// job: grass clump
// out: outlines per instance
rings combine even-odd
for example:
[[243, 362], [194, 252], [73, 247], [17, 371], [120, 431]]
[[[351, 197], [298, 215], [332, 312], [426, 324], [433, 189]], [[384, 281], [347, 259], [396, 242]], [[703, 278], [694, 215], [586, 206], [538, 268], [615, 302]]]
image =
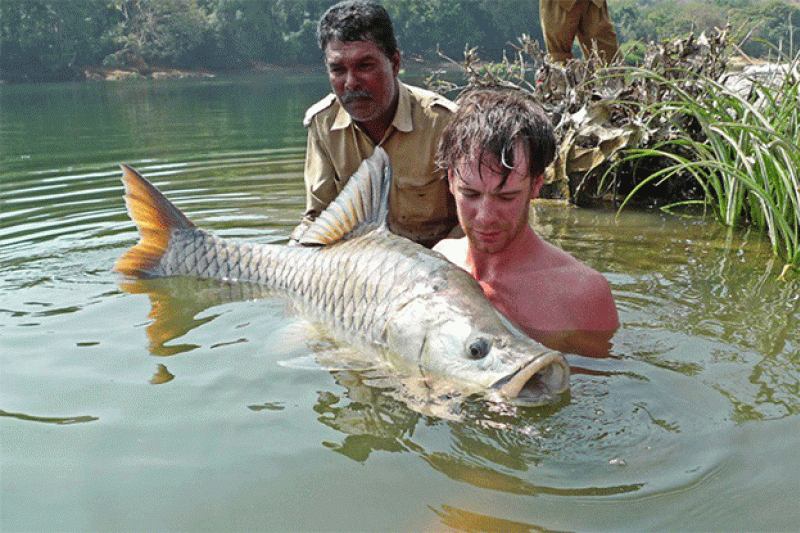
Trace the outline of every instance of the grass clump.
[[638, 183], [623, 201], [623, 206], [647, 185], [691, 176], [705, 192], [704, 199], [673, 203], [663, 208], [668, 210], [690, 203], [701, 203], [711, 209], [722, 224], [733, 227], [752, 224], [766, 232], [775, 253], [791, 266], [800, 267], [800, 77], [798, 73], [799, 56], [794, 61], [774, 67], [765, 77], [741, 79], [736, 83], [729, 77], [723, 80], [693, 76], [691, 93], [687, 91], [682, 80], [669, 80], [637, 68], [634, 75], [646, 77], [669, 88], [672, 99], [650, 105], [644, 114], [650, 118], [650, 128], [668, 129], [669, 133], [653, 146], [629, 150], [618, 164], [635, 164], [637, 160], [658, 159], [668, 163]]

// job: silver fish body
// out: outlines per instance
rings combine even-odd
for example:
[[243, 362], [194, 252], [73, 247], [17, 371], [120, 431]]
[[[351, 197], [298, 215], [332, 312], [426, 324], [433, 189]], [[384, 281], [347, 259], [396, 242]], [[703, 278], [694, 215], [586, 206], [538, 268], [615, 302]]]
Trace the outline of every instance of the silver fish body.
[[[197, 227], [173, 232], [169, 246], [161, 261], [149, 274], [157, 277], [187, 275], [230, 282], [254, 283], [292, 297], [302, 309], [305, 315], [327, 325], [350, 341], [356, 340], [369, 345], [381, 346], [389, 318], [415, 298], [431, 295], [447, 283], [448, 276], [460, 275], [463, 271], [453, 271], [452, 265], [438, 254], [381, 228], [358, 237], [321, 248], [300, 246], [260, 245], [234, 242], [219, 238]], [[434, 283], [416, 283], [421, 278]]]
[[379, 149], [364, 163], [334, 204], [326, 211], [304, 237], [305, 246], [261, 245], [234, 242], [220, 238], [195, 226], [153, 186], [131, 168], [123, 166], [127, 205], [142, 234], [142, 241], [119, 260], [115, 268], [126, 274], [137, 276], [194, 276], [232, 282], [257, 284], [292, 297], [307, 317], [323, 324], [345, 342], [374, 349], [391, 364], [410, 369], [432, 384], [448, 383], [448, 390], [524, 399], [534, 404], [555, 401], [569, 386], [569, 368], [562, 355], [528, 339], [503, 320], [472, 277], [439, 254], [391, 233], [384, 224], [387, 189], [391, 176], [386, 153]]

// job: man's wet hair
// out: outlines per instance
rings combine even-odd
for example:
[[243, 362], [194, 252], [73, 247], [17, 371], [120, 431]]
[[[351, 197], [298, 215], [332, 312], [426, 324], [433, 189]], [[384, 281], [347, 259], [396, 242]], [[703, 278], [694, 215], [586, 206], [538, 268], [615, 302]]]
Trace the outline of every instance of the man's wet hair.
[[515, 145], [519, 142], [528, 153], [529, 173], [533, 180], [542, 174], [555, 157], [556, 142], [551, 121], [539, 105], [519, 91], [478, 89], [465, 93], [457, 99], [457, 110], [442, 133], [437, 154], [437, 165], [444, 170], [455, 169], [460, 162], [470, 162], [476, 154], [480, 157], [478, 168], [482, 166], [487, 155], [494, 156], [502, 165], [503, 179], [499, 187], [504, 186], [507, 178], [514, 166]]
[[369, 40], [373, 42], [391, 59], [398, 51], [398, 44], [393, 29], [391, 20], [385, 8], [375, 2], [359, 0], [345, 0], [330, 7], [319, 21], [317, 31], [317, 39], [320, 48], [324, 53], [329, 42], [333, 40], [338, 40], [345, 43], [364, 40]]

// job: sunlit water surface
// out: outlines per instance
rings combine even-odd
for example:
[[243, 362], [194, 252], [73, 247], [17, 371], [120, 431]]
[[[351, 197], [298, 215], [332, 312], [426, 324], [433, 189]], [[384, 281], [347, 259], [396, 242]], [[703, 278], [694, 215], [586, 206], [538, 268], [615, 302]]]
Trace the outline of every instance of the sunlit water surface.
[[621, 214], [543, 203], [535, 206], [535, 225], [542, 235], [605, 274], [611, 282], [622, 324], [608, 359], [568, 358], [574, 370], [570, 394], [555, 406], [499, 411], [478, 401], [464, 405], [461, 421], [420, 414], [361, 370], [320, 365], [315, 358], [341, 350], [304, 323], [288, 303], [275, 297], [239, 301], [212, 283], [161, 280], [124, 288], [111, 266], [138, 237], [124, 209], [118, 162], [131, 163], [154, 182], [198, 224], [224, 236], [264, 243], [284, 242], [303, 209], [302, 164], [305, 146], [302, 112], [328, 90], [320, 76], [267, 75], [259, 77], [0, 87], [0, 527], [3, 531], [194, 530], [323, 531], [489, 531], [800, 530], [800, 308], [797, 279], [779, 280], [780, 268], [760, 235], [727, 232], [711, 222], [629, 211]]

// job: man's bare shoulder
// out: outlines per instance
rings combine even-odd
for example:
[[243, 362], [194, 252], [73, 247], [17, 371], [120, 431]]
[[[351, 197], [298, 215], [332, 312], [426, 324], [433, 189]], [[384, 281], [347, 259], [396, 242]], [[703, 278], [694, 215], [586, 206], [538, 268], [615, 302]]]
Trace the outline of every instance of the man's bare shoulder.
[[548, 284], [543, 284], [557, 289], [558, 298], [561, 305], [570, 310], [578, 330], [610, 330], [615, 329], [619, 326], [617, 311], [610, 284], [606, 277], [601, 273], [565, 252], [561, 252], [568, 256], [561, 266], [540, 272], [548, 278]]
[[618, 325], [617, 312], [610, 284], [604, 275], [558, 247], [548, 244], [540, 251], [539, 258], [529, 263], [527, 272], [517, 272], [522, 276], [516, 279], [526, 278], [531, 282], [527, 287], [542, 300], [549, 300], [550, 304], [569, 311], [579, 329], [615, 329]]
[[440, 241], [433, 247], [433, 250], [440, 253], [446, 257], [449, 261], [462, 268], [465, 268], [467, 254], [468, 244], [466, 236], [461, 238], [447, 238]]
[[599, 272], [560, 248], [548, 244], [548, 252], [545, 260], [539, 262], [537, 270], [538, 275], [546, 276], [556, 283], [564, 287], [567, 291], [585, 295], [587, 291], [592, 292], [598, 291], [603, 292], [607, 291], [609, 285], [607, 279]]

